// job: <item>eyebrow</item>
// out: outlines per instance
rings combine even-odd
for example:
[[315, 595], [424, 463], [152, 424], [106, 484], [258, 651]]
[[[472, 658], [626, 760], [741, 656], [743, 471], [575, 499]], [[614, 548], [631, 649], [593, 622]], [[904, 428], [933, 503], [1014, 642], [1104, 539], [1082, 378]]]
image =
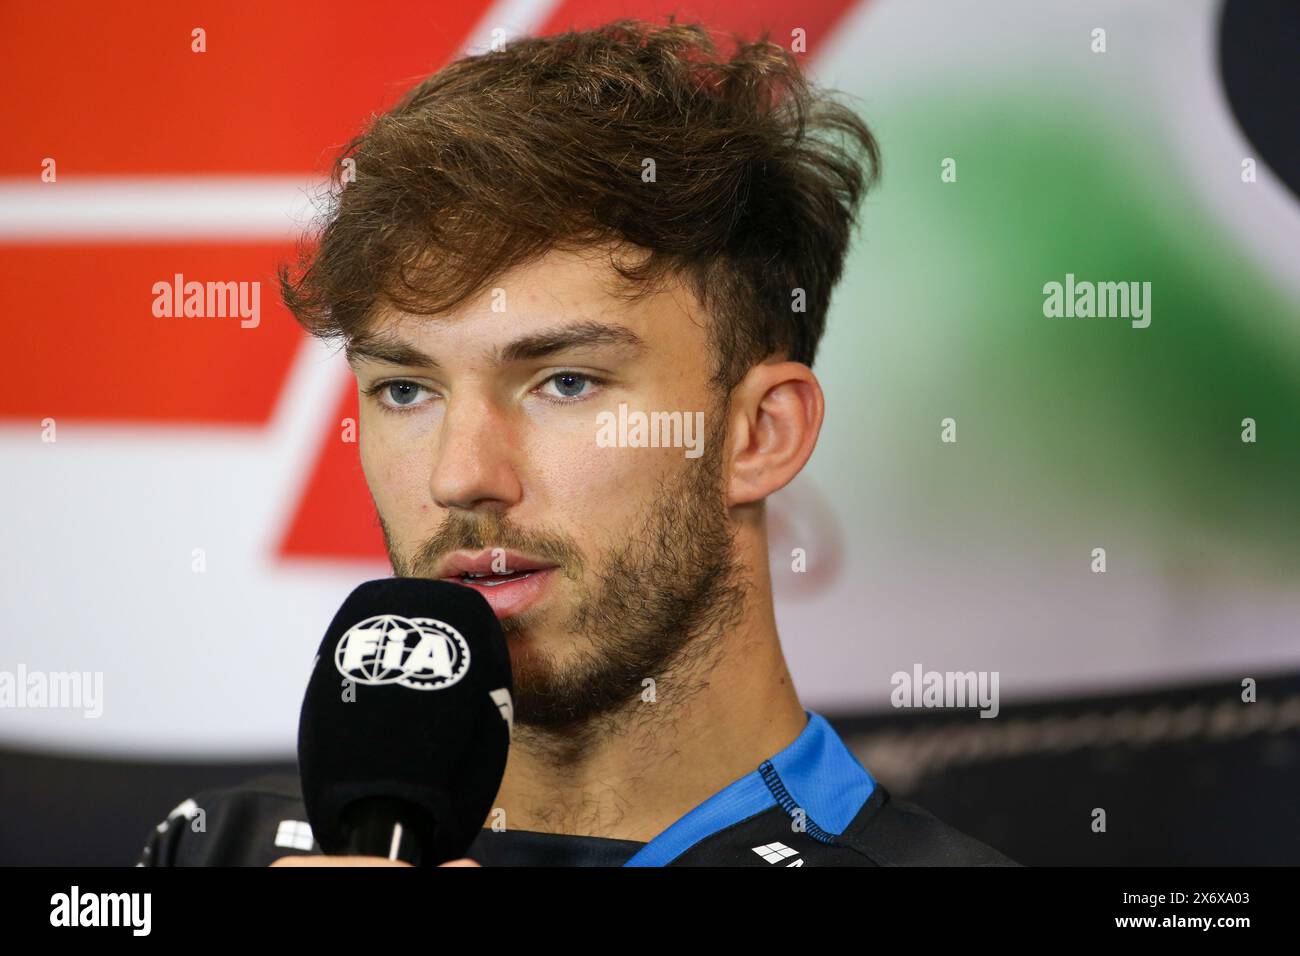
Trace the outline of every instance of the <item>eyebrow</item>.
[[[619, 346], [639, 355], [647, 346], [641, 337], [627, 327], [588, 320], [561, 327], [535, 332], [517, 339], [495, 351], [494, 362], [499, 365], [520, 361], [533, 360], [580, 347]], [[385, 333], [364, 333], [347, 344], [345, 351], [349, 362], [362, 358], [397, 365], [441, 368], [440, 364], [431, 356], [410, 344]]]
[[433, 358], [410, 344], [386, 335], [371, 333], [363, 333], [347, 343], [345, 350], [347, 361], [353, 365], [357, 359], [368, 359], [394, 365], [440, 367]]

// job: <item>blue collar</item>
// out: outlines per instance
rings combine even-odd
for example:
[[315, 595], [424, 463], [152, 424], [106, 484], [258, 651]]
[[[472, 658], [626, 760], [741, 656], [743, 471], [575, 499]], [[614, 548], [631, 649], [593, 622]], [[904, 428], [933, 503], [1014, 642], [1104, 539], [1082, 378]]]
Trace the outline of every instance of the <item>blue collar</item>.
[[875, 789], [875, 781], [822, 716], [806, 710], [808, 719], [804, 730], [791, 744], [751, 772], [702, 802], [640, 849], [624, 866], [663, 866], [717, 832], [779, 805], [793, 819], [796, 811], [802, 810], [806, 834], [827, 843], [843, 832]]

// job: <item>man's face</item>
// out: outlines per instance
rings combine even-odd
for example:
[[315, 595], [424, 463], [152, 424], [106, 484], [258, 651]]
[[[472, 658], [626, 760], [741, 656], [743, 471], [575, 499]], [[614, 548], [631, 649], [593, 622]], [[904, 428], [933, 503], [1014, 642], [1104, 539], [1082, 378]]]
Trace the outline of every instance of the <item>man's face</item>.
[[[386, 313], [348, 349], [361, 393], [361, 458], [397, 575], [450, 579], [477, 589], [489, 601], [508, 635], [514, 676], [517, 719], [523, 724], [562, 729], [636, 701], [647, 679], [698, 679], [708, 640], [738, 612], [742, 590], [722, 483], [725, 404], [707, 382], [713, 370], [709, 331], [695, 298], [676, 282], [663, 291], [631, 302], [613, 295], [607, 256], [586, 251], [554, 253], [505, 275], [483, 296], [439, 318]], [[685, 447], [602, 447], [600, 412], [618, 417], [621, 403], [628, 413], [678, 412], [693, 427], [703, 411], [703, 453], [689, 458]]]

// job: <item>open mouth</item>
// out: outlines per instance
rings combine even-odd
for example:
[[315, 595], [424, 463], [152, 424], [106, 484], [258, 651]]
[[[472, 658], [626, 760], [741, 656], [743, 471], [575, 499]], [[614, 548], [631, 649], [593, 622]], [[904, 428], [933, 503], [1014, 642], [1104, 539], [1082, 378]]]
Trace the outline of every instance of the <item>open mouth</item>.
[[525, 579], [535, 574], [536, 569], [498, 574], [493, 572], [481, 573], [466, 572], [451, 579], [461, 583], [472, 583], [479, 586], [491, 588]]
[[536, 605], [544, 599], [556, 574], [556, 567], [533, 567], [499, 573], [489, 571], [464, 571], [446, 576], [443, 580], [469, 587], [483, 596], [499, 619], [504, 619], [520, 613]]

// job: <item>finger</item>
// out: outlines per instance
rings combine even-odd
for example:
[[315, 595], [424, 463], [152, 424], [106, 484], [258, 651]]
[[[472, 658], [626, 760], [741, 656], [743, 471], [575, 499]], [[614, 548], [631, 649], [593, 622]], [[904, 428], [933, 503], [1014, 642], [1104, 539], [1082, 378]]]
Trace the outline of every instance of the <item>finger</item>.
[[410, 864], [399, 860], [392, 860], [375, 856], [327, 856], [305, 855], [284, 857], [274, 860], [271, 866], [347, 867], [382, 866], [410, 867]]

